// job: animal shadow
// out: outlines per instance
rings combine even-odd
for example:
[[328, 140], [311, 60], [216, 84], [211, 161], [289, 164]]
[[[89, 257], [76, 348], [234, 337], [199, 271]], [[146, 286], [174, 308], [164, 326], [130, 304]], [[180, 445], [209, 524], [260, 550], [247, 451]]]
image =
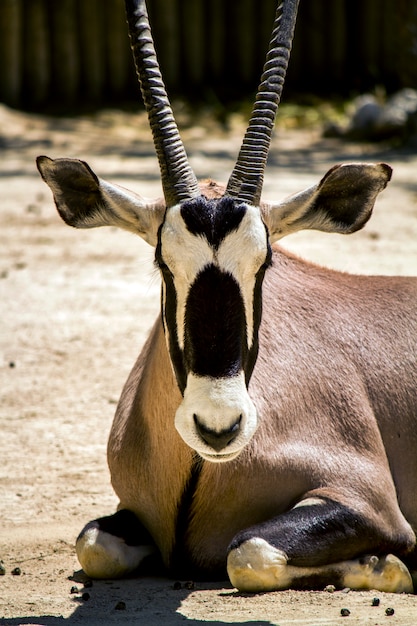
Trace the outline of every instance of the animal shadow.
[[[71, 576], [69, 582], [69, 590], [74, 607], [73, 613], [68, 617], [48, 615], [34, 615], [0, 619], [0, 626], [69, 626], [81, 624], [88, 626], [109, 625], [113, 624], [131, 626], [139, 625], [156, 626], [164, 625], [173, 626], [201, 626], [208, 623], [206, 619], [196, 619], [189, 617], [181, 610], [190, 595], [206, 590], [218, 591], [213, 601], [218, 608], [224, 605], [222, 612], [226, 620], [229, 611], [228, 599], [234, 596], [229, 583], [198, 583], [182, 581], [178, 582], [165, 578], [129, 578], [121, 580], [89, 581], [81, 570]], [[271, 621], [250, 620], [233, 623], [243, 626], [271, 626]], [[209, 622], [211, 626], [225, 626], [231, 622], [219, 620]]]

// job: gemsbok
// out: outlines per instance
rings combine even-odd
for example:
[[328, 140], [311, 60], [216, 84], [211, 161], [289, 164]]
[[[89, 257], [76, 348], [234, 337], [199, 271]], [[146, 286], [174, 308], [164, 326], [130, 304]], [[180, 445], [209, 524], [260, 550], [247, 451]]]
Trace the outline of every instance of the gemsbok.
[[113, 225], [135, 232], [156, 249], [155, 262], [162, 276], [161, 312], [124, 387], [109, 438], [108, 459], [112, 484], [121, 504], [115, 514], [89, 522], [78, 537], [76, 549], [82, 567], [90, 577], [114, 578], [158, 564], [162, 572], [194, 579], [223, 579], [227, 574], [235, 588], [251, 592], [297, 588], [323, 588], [328, 582], [340, 587], [412, 593], [417, 566], [416, 536], [417, 524], [417, 283], [414, 278], [357, 276], [326, 269], [304, 261], [272, 244], [287, 234], [303, 229], [352, 234], [369, 220], [376, 197], [391, 178], [388, 164], [341, 164], [330, 169], [317, 185], [278, 203], [261, 202], [263, 175], [293, 38], [298, 0], [287, 0], [277, 9], [269, 51], [247, 131], [227, 187], [211, 181], [199, 184], [187, 160], [157, 62], [144, 0], [126, 0], [131, 43], [160, 166], [164, 199], [149, 201], [99, 178], [84, 161], [38, 157], [38, 169], [52, 191], [59, 214], [71, 227], [84, 228]]

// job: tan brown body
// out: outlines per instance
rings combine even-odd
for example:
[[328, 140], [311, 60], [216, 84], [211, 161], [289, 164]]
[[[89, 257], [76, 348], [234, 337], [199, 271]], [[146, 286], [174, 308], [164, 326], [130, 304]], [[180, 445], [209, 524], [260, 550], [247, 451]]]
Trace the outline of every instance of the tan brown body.
[[[263, 302], [264, 310], [260, 333], [260, 352], [249, 389], [259, 413], [259, 429], [238, 459], [227, 464], [204, 464], [190, 511], [191, 524], [186, 534], [187, 547], [196, 561], [207, 567], [224, 563], [228, 544], [239, 530], [275, 516], [291, 508], [299, 498], [324, 495], [347, 505], [354, 499], [363, 512], [375, 518], [375, 523], [388, 534], [395, 528], [413, 537], [402, 515], [417, 530], [417, 407], [413, 393], [417, 378], [417, 282], [411, 278], [354, 276], [316, 267], [275, 248], [273, 267], [265, 274]], [[181, 400], [172, 371], [161, 323], [158, 319], [126, 384], [109, 439], [108, 457], [114, 488], [120, 499], [120, 507], [132, 510], [152, 533], [167, 565], [174, 547], [178, 512], [192, 470], [193, 454], [174, 429], [174, 414]]]

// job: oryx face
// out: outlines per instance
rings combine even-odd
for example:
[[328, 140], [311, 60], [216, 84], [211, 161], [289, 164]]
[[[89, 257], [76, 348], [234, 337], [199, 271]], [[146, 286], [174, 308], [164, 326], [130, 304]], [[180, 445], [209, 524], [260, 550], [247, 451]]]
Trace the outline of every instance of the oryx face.
[[261, 289], [265, 271], [270, 263], [271, 255], [267, 231], [258, 208], [226, 196], [212, 201], [201, 197], [176, 205], [168, 210], [158, 235], [156, 262], [162, 273], [162, 313], [169, 352], [179, 387], [184, 397], [175, 417], [176, 427], [183, 439], [205, 459], [213, 461], [225, 461], [235, 457], [250, 439], [256, 428], [256, 410], [249, 397], [247, 389], [258, 352], [258, 331], [261, 318]]

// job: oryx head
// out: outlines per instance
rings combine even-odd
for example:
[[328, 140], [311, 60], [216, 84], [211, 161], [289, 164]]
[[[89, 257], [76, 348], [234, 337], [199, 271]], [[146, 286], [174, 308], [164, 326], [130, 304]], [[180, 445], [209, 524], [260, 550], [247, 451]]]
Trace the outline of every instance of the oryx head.
[[[161, 170], [164, 202], [149, 202], [98, 178], [88, 165], [76, 160], [39, 157], [38, 168], [52, 190], [59, 213], [68, 224], [83, 228], [105, 225], [116, 225], [137, 233], [156, 248], [155, 261], [162, 275], [162, 316], [168, 349], [178, 385], [183, 397], [175, 417], [176, 427], [183, 439], [205, 459], [222, 462], [234, 458], [250, 440], [257, 426], [256, 410], [248, 394], [248, 386], [258, 353], [258, 331], [261, 319], [263, 276], [271, 260], [270, 243], [288, 232], [302, 228], [317, 228], [350, 233], [366, 221], [370, 211], [361, 211], [354, 221], [346, 218], [347, 208], [338, 211], [337, 225], [327, 206], [335, 193], [333, 185], [348, 175], [342, 167], [332, 171], [316, 186], [285, 202], [260, 208], [263, 175], [276, 113], [287, 67], [295, 23], [298, 0], [286, 0], [277, 11], [270, 47], [253, 111], [236, 164], [223, 195], [214, 199], [204, 195], [190, 166], [169, 103], [156, 58], [144, 0], [126, 0], [132, 48]], [[381, 171], [371, 176], [381, 188]], [[350, 172], [352, 180], [358, 177], [356, 172]]]

